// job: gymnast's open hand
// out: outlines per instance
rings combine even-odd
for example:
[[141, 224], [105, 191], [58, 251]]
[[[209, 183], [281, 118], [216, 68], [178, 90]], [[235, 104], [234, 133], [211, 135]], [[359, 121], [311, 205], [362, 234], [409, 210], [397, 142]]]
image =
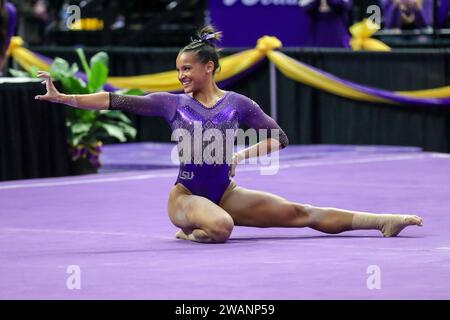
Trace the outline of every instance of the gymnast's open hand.
[[44, 71], [38, 71], [38, 75], [41, 79], [45, 79], [41, 83], [46, 85], [46, 89], [47, 91], [45, 95], [39, 95], [35, 96], [35, 99], [53, 102], [61, 102], [61, 96], [60, 92], [56, 89], [49, 73]]

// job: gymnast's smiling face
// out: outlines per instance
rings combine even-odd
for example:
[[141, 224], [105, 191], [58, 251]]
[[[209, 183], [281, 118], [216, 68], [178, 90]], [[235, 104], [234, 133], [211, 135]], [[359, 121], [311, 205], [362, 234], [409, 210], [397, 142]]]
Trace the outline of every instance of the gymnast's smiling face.
[[178, 74], [178, 78], [182, 85], [185, 93], [193, 93], [201, 90], [205, 87], [209, 85], [213, 80], [214, 63], [211, 60], [206, 63], [202, 63], [198, 58], [197, 53], [192, 51], [188, 51], [179, 54], [176, 60], [176, 66]]

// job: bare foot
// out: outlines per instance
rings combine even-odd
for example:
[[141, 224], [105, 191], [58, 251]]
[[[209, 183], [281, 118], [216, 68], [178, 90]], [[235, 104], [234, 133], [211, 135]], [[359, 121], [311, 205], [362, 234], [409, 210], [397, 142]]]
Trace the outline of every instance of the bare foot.
[[422, 227], [423, 225], [423, 219], [416, 215], [389, 215], [384, 221], [381, 231], [385, 237], [394, 237], [398, 235], [402, 230], [408, 226], [414, 225]]

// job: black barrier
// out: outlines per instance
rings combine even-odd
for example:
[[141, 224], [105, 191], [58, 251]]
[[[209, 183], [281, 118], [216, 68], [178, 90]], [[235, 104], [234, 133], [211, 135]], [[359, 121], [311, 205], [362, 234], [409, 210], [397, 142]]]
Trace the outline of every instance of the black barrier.
[[65, 176], [70, 174], [69, 152], [66, 141], [67, 133], [65, 123], [65, 106], [34, 100], [35, 95], [42, 94], [43, 86], [38, 82], [22, 82], [20, 83], [0, 83], [0, 180], [8, 180], [32, 178]]

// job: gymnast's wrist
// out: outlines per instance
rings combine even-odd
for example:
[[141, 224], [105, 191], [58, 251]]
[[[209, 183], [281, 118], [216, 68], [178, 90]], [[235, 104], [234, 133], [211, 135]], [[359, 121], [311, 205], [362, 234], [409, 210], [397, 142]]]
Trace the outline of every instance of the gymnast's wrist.
[[74, 95], [58, 94], [57, 98], [59, 103], [62, 103], [73, 107], [77, 107], [78, 106], [77, 103], [76, 96]]
[[235, 159], [233, 159], [235, 163], [239, 163], [244, 160], [246, 159], [245, 154], [245, 152], [237, 152], [236, 154], [235, 152], [234, 158]]

